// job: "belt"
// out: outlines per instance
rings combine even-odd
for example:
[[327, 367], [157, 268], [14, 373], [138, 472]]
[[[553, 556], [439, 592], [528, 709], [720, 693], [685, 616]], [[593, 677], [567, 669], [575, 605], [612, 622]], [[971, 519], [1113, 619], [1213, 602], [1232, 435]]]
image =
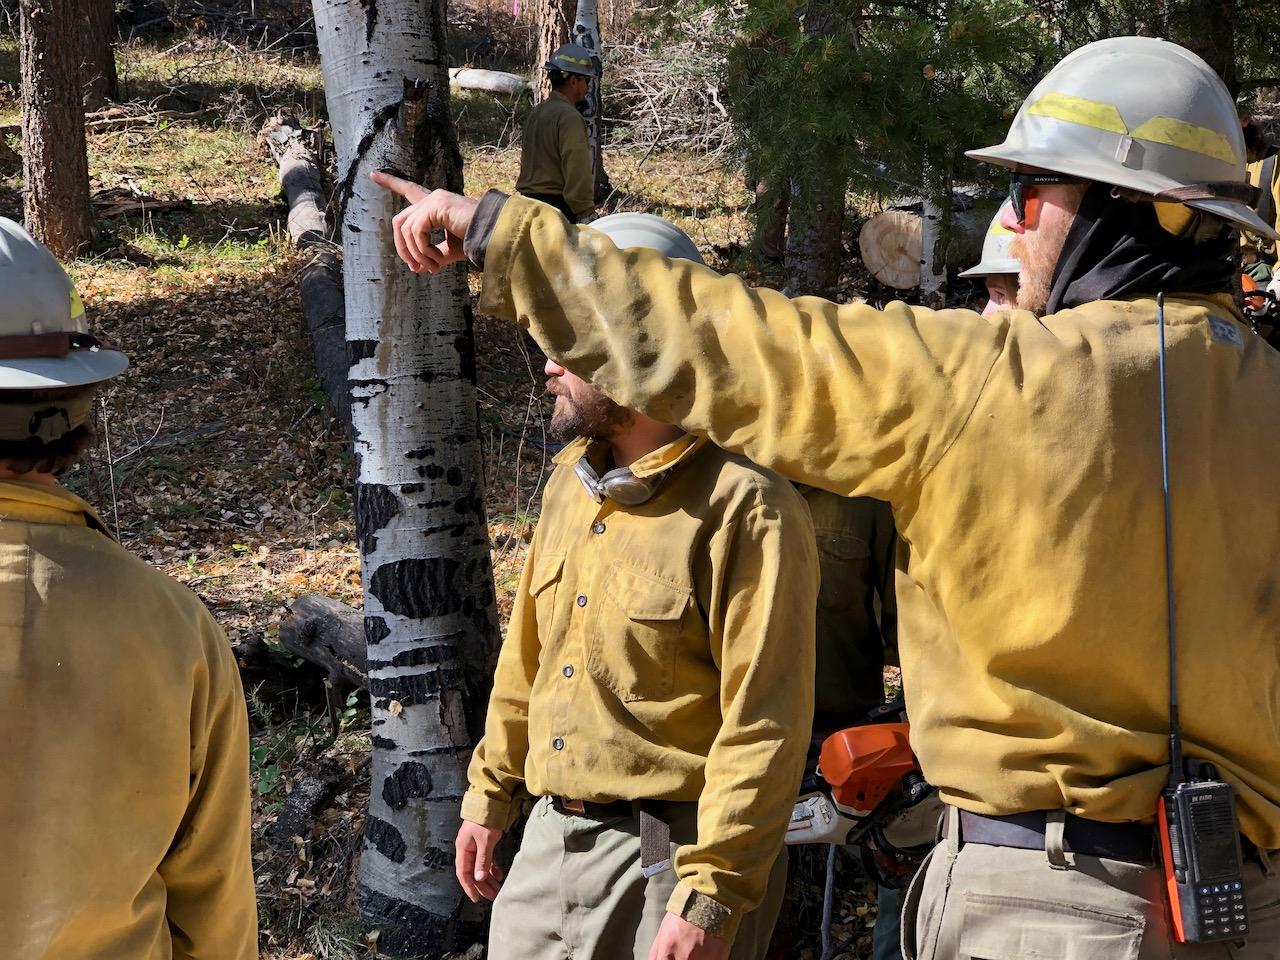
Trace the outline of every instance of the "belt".
[[[1063, 849], [1075, 853], [1151, 866], [1155, 865], [1155, 831], [1152, 826], [1133, 823], [1110, 823], [1090, 820], [1066, 813]], [[1035, 811], [994, 817], [960, 810], [960, 829], [962, 842], [1022, 849], [1045, 850], [1046, 811]], [[943, 836], [947, 836], [947, 819], [943, 816]]]
[[604, 802], [587, 801], [552, 795], [551, 800], [554, 807], [563, 814], [586, 817], [597, 820], [603, 820], [621, 817], [635, 818], [638, 814], [642, 872], [646, 879], [672, 868], [670, 848], [670, 825], [654, 811], [665, 803], [645, 800], [637, 801], [624, 800]]

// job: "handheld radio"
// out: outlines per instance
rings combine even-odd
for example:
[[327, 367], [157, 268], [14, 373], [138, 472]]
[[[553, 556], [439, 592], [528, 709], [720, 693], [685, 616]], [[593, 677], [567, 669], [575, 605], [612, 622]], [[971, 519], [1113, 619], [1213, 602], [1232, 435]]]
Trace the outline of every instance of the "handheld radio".
[[1176, 942], [1195, 943], [1245, 939], [1248, 933], [1248, 915], [1243, 882], [1243, 863], [1232, 787], [1220, 778], [1212, 764], [1191, 761], [1184, 767], [1178, 711], [1176, 620], [1173, 578], [1173, 544], [1168, 449], [1164, 293], [1157, 295], [1159, 338], [1159, 375], [1167, 589], [1170, 696], [1170, 782], [1157, 803], [1157, 820], [1167, 892]]

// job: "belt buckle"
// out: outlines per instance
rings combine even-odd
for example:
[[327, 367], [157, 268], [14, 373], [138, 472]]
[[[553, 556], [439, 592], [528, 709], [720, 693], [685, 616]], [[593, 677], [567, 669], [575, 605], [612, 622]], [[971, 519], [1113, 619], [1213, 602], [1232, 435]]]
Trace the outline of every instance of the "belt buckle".
[[560, 797], [560, 804], [563, 809], [568, 812], [580, 815], [585, 815], [585, 810], [584, 800], [579, 799], [573, 799], [564, 797]]

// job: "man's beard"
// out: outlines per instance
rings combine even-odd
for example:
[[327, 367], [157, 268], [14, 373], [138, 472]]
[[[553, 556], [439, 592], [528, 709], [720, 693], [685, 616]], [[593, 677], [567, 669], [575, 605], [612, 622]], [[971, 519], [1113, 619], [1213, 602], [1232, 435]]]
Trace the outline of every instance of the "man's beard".
[[1073, 220], [1065, 219], [1055, 223], [1051, 233], [1037, 232], [1031, 244], [1026, 234], [1015, 237], [1011, 249], [1011, 255], [1019, 260], [1021, 264], [1016, 304], [1019, 309], [1031, 311], [1038, 316], [1043, 315], [1051, 292], [1054, 274]]
[[595, 441], [607, 441], [619, 428], [627, 425], [633, 417], [632, 413], [593, 388], [586, 390], [576, 401], [567, 394], [552, 391], [549, 384], [549, 389], [557, 398], [548, 429], [554, 438], [566, 442], [580, 436]]

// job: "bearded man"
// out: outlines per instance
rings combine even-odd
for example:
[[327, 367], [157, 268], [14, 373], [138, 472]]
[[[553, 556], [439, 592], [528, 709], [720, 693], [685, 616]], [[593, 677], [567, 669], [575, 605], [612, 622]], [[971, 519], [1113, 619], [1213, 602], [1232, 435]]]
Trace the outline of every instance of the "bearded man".
[[[670, 424], [620, 406], [559, 364], [547, 361], [548, 391], [556, 398], [551, 430], [570, 443], [557, 455], [495, 676], [485, 733], [472, 761], [456, 846], [458, 879], [471, 899], [494, 899], [489, 946], [490, 960], [762, 958], [780, 906], [785, 870], [782, 842], [802, 771], [813, 710], [814, 628], [818, 573], [813, 529], [802, 497], [779, 477]], [[621, 248], [649, 248], [673, 257], [701, 261], [689, 237], [657, 216], [617, 213], [594, 223]], [[506, 884], [493, 856], [494, 844], [532, 798], [537, 798]]]
[[[1020, 236], [1018, 309], [991, 314], [791, 299], [650, 251], [624, 251], [530, 200], [491, 196], [481, 203], [378, 179], [415, 202], [397, 218], [396, 243], [412, 269], [433, 270], [465, 255], [485, 271], [480, 310], [526, 324], [546, 352], [619, 402], [702, 435], [802, 483], [890, 502], [904, 545], [898, 555], [899, 648], [916, 755], [947, 805], [943, 840], [905, 898], [902, 941], [907, 958], [1101, 957], [1272, 960], [1280, 955], [1280, 587], [1280, 513], [1273, 508], [1280, 438], [1265, 412], [1280, 408], [1280, 354], [1250, 330], [1231, 294], [1237, 283], [1235, 227], [1276, 236], [1255, 212], [1234, 100], [1212, 68], [1186, 49], [1146, 36], [1091, 43], [1071, 53], [1030, 92], [1003, 143], [969, 155], [1012, 169], [1008, 227]], [[1170, 666], [1177, 667], [1181, 750], [1198, 776], [1208, 764], [1232, 787], [1243, 862], [1240, 889], [1220, 890], [1206, 942], [1185, 943], [1158, 863], [1156, 817], [1168, 783], [1186, 776], [1170, 749]], [[1162, 495], [1162, 370], [1167, 370], [1170, 499]], [[1170, 664], [1169, 640], [1176, 623], [1179, 656]]]

